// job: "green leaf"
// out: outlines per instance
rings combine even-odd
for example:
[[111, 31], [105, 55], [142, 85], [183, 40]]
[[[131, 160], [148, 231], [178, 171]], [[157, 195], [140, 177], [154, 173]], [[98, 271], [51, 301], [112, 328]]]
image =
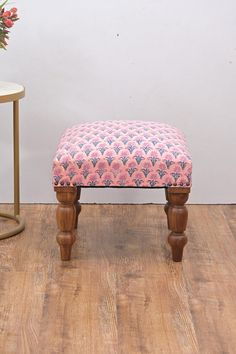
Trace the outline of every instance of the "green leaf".
[[0, 43], [0, 49], [2, 49], [6, 50], [6, 46], [2, 43]]
[[7, 4], [8, 0], [6, 0], [0, 5], [0, 9], [1, 9]]

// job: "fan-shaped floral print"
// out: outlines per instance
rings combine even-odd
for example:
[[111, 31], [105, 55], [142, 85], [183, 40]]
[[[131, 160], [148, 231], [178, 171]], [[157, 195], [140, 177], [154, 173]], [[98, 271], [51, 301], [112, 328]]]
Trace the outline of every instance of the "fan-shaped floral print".
[[191, 186], [192, 162], [182, 133], [177, 129], [163, 123], [139, 121], [95, 121], [97, 122], [79, 124], [67, 130], [61, 138], [56, 155], [53, 161], [53, 184], [64, 186], [105, 187], [147, 187], [152, 188], [174, 186]]

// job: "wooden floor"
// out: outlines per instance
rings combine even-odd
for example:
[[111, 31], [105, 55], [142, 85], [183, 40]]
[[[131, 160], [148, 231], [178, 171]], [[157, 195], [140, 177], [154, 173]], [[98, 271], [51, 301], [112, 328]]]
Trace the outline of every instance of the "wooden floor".
[[[188, 232], [189, 242], [185, 249], [183, 264], [171, 262], [169, 247], [166, 240], [168, 234], [165, 215], [161, 206], [149, 205], [84, 205], [80, 217], [77, 241], [74, 246], [72, 262], [60, 262], [58, 247], [55, 241], [56, 228], [55, 221], [55, 205], [24, 205], [21, 213], [27, 217], [27, 227], [24, 233], [10, 239], [0, 241], [0, 353], [27, 353], [109, 354], [116, 353], [130, 354], [135, 353], [201, 353], [217, 354], [236, 353], [236, 206], [189, 206]], [[1, 229], [9, 223], [0, 219]]]

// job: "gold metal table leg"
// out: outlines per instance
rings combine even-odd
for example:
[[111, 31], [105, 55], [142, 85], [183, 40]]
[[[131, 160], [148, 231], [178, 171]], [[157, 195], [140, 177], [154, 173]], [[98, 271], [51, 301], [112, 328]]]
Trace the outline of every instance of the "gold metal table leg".
[[18, 100], [13, 102], [13, 129], [14, 149], [14, 215], [16, 216], [20, 214], [20, 190], [19, 185], [20, 181], [19, 168], [19, 102]]
[[0, 239], [4, 239], [15, 235], [19, 233], [24, 230], [25, 225], [24, 221], [20, 216], [20, 175], [19, 170], [20, 172], [19, 164], [20, 166], [19, 159], [19, 101], [13, 101], [13, 129], [14, 151], [14, 215], [9, 214], [5, 213], [0, 213], [0, 217], [8, 218], [16, 221], [19, 224], [15, 228], [9, 231], [0, 234]]

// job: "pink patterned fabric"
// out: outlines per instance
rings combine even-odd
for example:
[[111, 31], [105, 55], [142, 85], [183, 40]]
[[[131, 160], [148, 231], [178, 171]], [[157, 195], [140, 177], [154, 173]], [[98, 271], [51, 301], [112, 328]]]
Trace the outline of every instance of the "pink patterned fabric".
[[179, 186], [191, 186], [192, 163], [186, 145], [185, 140], [181, 132], [169, 125], [155, 122], [135, 121], [97, 121], [89, 123], [83, 123], [66, 130], [60, 141], [56, 155], [53, 161], [53, 184], [61, 186], [108, 187], [156, 187]]

